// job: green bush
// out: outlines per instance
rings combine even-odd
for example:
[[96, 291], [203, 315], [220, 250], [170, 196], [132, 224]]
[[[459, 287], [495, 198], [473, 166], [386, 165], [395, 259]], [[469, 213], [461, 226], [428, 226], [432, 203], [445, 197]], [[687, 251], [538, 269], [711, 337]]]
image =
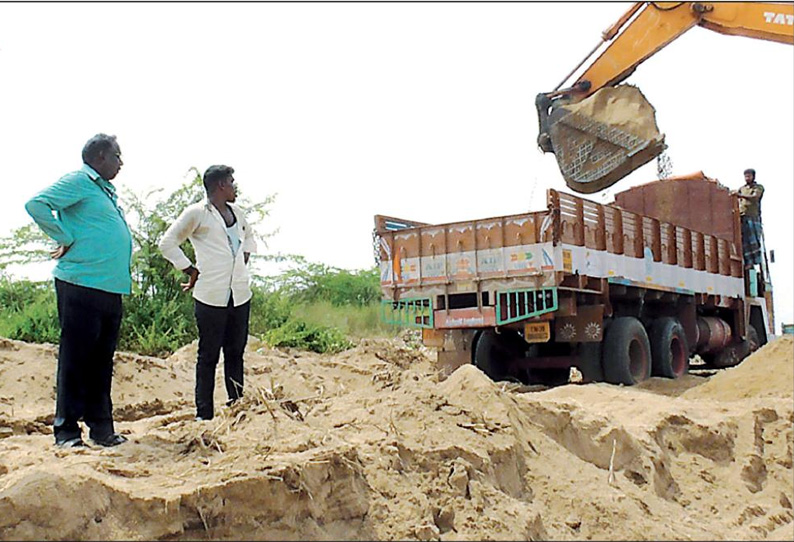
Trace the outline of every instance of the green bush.
[[[189, 298], [165, 299], [136, 295], [123, 297], [123, 314], [118, 349], [149, 355], [166, 355], [196, 338], [197, 332], [192, 312], [192, 302]], [[3, 278], [0, 282], [0, 336], [35, 343], [58, 343], [60, 336], [55, 289], [51, 282], [11, 281]]]
[[[251, 334], [262, 336], [265, 342], [272, 346], [288, 346], [320, 352], [336, 352], [349, 348], [353, 345], [349, 337], [360, 338], [370, 336], [393, 336], [396, 330], [382, 323], [379, 316], [380, 282], [377, 268], [354, 271], [330, 267], [323, 264], [306, 262], [303, 258], [292, 256], [295, 267], [267, 280], [270, 293], [261, 307], [252, 307], [252, 319]], [[253, 326], [253, 320], [263, 308], [268, 308], [267, 316], [271, 319], [262, 325]]]
[[190, 295], [184, 294], [171, 298], [135, 294], [124, 297], [124, 312], [122, 321], [118, 349], [153, 356], [168, 356], [182, 346], [196, 339], [198, 334], [193, 313], [193, 301]]
[[292, 317], [292, 303], [287, 297], [277, 291], [269, 291], [260, 286], [254, 285], [252, 289], [251, 309], [249, 321], [249, 333], [256, 336], [260, 336], [270, 330], [281, 327], [289, 321]]
[[336, 353], [350, 348], [354, 345], [346, 338], [342, 332], [335, 328], [311, 324], [301, 320], [294, 319], [277, 328], [264, 332], [263, 339], [271, 347], [292, 347], [320, 353]]
[[351, 305], [356, 306], [366, 306], [377, 302], [381, 295], [378, 269], [374, 267], [366, 270], [351, 271], [327, 266], [319, 263], [309, 263], [297, 257], [297, 267], [283, 273], [274, 280], [277, 287], [297, 303], [307, 304], [326, 301], [335, 306]]
[[0, 336], [28, 342], [58, 344], [60, 333], [54, 289], [51, 282], [13, 281], [3, 278], [0, 283]]

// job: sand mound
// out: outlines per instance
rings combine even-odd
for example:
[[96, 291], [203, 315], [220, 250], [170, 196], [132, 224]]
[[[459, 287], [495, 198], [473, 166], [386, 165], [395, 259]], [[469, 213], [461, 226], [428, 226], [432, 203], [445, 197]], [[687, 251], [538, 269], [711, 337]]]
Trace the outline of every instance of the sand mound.
[[0, 340], [0, 451], [0, 539], [404, 539], [409, 540], [556, 539], [794, 539], [792, 463], [794, 383], [781, 384], [774, 395], [751, 393], [727, 401], [707, 390], [730, 386], [732, 372], [783, 370], [767, 358], [791, 351], [791, 342], [773, 342], [739, 367], [710, 378], [691, 376], [676, 382], [655, 379], [635, 389], [593, 383], [533, 392], [492, 381], [473, 366], [463, 366], [441, 383], [427, 351], [410, 340], [363, 340], [355, 349], [334, 356], [273, 349], [252, 341], [246, 356], [246, 394], [238, 404], [225, 408], [220, 370], [216, 390], [217, 417], [211, 422], [194, 422], [192, 398], [195, 345], [189, 345], [166, 360], [119, 353], [113, 382], [117, 428], [131, 438], [126, 445], [110, 449], [58, 450], [51, 443], [55, 348]]
[[784, 335], [767, 344], [747, 358], [739, 365], [729, 369], [715, 376], [707, 383], [684, 393], [683, 396], [692, 399], [703, 398], [721, 400], [732, 400], [757, 397], [777, 396], [790, 397], [794, 378], [794, 336]]

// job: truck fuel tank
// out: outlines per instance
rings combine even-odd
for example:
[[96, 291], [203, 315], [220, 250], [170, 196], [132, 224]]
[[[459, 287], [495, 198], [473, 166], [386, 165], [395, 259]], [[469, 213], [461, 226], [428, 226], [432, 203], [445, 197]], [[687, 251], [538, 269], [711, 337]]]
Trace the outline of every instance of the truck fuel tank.
[[729, 324], [720, 318], [711, 316], [705, 317], [699, 316], [697, 319], [697, 333], [698, 337], [696, 351], [699, 353], [707, 353], [718, 352], [725, 348], [731, 342], [732, 334], [731, 329]]

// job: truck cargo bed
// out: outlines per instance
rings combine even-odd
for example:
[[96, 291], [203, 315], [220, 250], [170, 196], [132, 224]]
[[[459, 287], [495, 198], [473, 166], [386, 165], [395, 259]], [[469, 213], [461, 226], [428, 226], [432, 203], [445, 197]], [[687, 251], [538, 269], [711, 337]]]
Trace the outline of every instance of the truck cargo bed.
[[[375, 217], [375, 231], [384, 300], [414, 304], [412, 315], [416, 316], [416, 307], [421, 305], [424, 321], [440, 318], [447, 317], [452, 309], [467, 309], [470, 325], [499, 325], [499, 304], [526, 305], [523, 317], [550, 312], [560, 289], [597, 293], [604, 290], [603, 282], [690, 295], [713, 296], [717, 302], [743, 296], [744, 288], [740, 241], [734, 231], [709, 234], [611, 205], [600, 204], [570, 194], [547, 190], [547, 209], [536, 212], [445, 224], [425, 225], [379, 215]], [[549, 303], [539, 299], [547, 296]], [[459, 319], [467, 316], [458, 312]]]

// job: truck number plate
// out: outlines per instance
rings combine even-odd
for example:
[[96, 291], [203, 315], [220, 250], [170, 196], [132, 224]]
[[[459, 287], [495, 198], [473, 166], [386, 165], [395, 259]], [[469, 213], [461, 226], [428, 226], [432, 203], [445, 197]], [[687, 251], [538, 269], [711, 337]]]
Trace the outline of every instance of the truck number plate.
[[550, 338], [550, 326], [548, 321], [543, 322], [534, 322], [525, 324], [524, 329], [524, 337], [526, 342], [531, 343], [548, 342]]

